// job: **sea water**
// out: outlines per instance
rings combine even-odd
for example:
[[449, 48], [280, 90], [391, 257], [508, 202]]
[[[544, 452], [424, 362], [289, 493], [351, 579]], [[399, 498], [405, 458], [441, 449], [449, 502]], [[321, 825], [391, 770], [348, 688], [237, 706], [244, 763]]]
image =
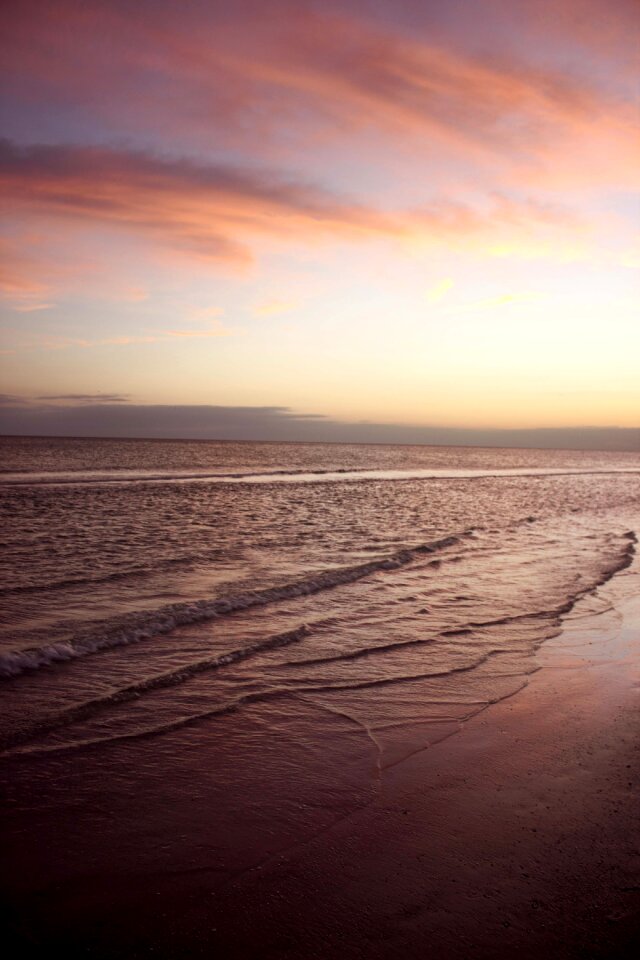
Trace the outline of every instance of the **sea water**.
[[341, 718], [338, 732], [367, 738], [372, 776], [455, 731], [480, 709], [519, 690], [536, 667], [536, 647], [553, 634], [579, 597], [598, 606], [598, 587], [629, 564], [635, 547], [640, 503], [639, 454], [408, 446], [6, 438], [1, 439], [0, 509], [3, 517], [0, 604], [0, 740], [4, 754], [61, 754], [170, 735], [181, 729], [224, 724], [224, 743], [232, 744], [242, 711], [261, 709], [267, 725], [286, 704], [286, 713]]

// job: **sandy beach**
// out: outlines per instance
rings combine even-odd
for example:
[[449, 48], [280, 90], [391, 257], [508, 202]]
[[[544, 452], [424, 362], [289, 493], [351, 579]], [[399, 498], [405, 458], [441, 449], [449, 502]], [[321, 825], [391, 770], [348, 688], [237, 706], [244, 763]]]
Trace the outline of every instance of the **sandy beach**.
[[[271, 823], [270, 838], [256, 835], [227, 858], [226, 871], [207, 863], [205, 852], [226, 831], [234, 850], [233, 818], [222, 824], [208, 797], [204, 772], [195, 765], [182, 773], [193, 778], [188, 802], [166, 808], [167, 792], [141, 783], [140, 806], [130, 808], [130, 823], [120, 825], [105, 773], [85, 765], [83, 775], [95, 779], [96, 803], [90, 815], [74, 805], [67, 783], [64, 803], [43, 784], [56, 773], [55, 758], [39, 766], [43, 795], [37, 797], [30, 774], [21, 799], [21, 760], [8, 763], [14, 810], [7, 820], [8, 862], [4, 885], [10, 928], [20, 948], [39, 955], [57, 945], [69, 956], [122, 957], [420, 957], [634, 957], [639, 942], [640, 870], [637, 793], [639, 764], [640, 580], [637, 561], [590, 597], [579, 602], [564, 623], [562, 633], [539, 648], [536, 671], [523, 691], [490, 707], [462, 726], [458, 733], [386, 771], [375, 796], [340, 822], [327, 822], [321, 812], [286, 844], [287, 822]], [[176, 832], [173, 851], [156, 872], [149, 867], [168, 821]], [[157, 740], [149, 742], [149, 764], [162, 762]], [[202, 852], [187, 865], [180, 852], [195, 845]], [[77, 768], [89, 762], [79, 753]]]

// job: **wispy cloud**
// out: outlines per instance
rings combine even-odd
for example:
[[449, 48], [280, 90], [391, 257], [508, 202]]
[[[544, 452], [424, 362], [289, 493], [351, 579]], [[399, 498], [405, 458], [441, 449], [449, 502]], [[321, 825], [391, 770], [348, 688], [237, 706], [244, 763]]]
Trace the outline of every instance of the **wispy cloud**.
[[528, 303], [540, 300], [542, 295], [535, 292], [522, 292], [520, 293], [506, 293], [480, 299], [471, 302], [463, 303], [454, 307], [450, 307], [449, 311], [456, 314], [460, 313], [489, 310], [492, 310], [496, 308], [507, 307], [517, 304]]
[[296, 309], [299, 305], [299, 301], [280, 299], [277, 298], [263, 301], [255, 305], [253, 312], [254, 316], [259, 317], [266, 317], [288, 313]]
[[130, 395], [126, 394], [105, 393], [91, 394], [73, 393], [71, 394], [58, 394], [37, 396], [36, 400], [45, 401], [66, 401], [82, 403], [127, 403], [130, 399]]
[[262, 236], [313, 242], [319, 237], [341, 237], [353, 240], [382, 237], [413, 244], [469, 244], [496, 255], [543, 256], [563, 244], [569, 257], [580, 251], [586, 233], [578, 217], [567, 209], [529, 199], [518, 200], [497, 194], [478, 207], [444, 197], [419, 209], [382, 212], [374, 207], [348, 201], [331, 192], [270, 174], [168, 158], [140, 152], [52, 146], [20, 147], [5, 140], [0, 142], [0, 195], [10, 207], [32, 216], [72, 217], [143, 234], [199, 258], [245, 263], [251, 259], [251, 244]]
[[390, 218], [365, 206], [345, 201], [333, 193], [264, 172], [167, 158], [141, 152], [40, 145], [24, 147], [0, 140], [0, 194], [8, 206], [23, 213], [57, 215], [117, 226], [147, 235], [205, 259], [229, 261], [242, 264], [252, 260], [247, 237], [266, 235], [273, 237], [331, 235], [399, 234], [402, 228]]
[[[473, 35], [478, 18], [510, 24], [514, 32], [522, 25], [506, 2], [478, 4], [476, 16], [453, 17], [456, 44], [450, 42], [428, 4], [423, 5], [422, 30], [403, 30], [402, 17], [378, 19], [375, 5], [314, 4], [309, 2], [265, 4], [259, 0], [221, 11], [218, 4], [188, 5], [176, 19], [174, 3], [155, 2], [153, 18], [132, 17], [125, 6], [85, 0], [81, 18], [73, 0], [60, 0], [54, 8], [26, 1], [14, 5], [5, 25], [4, 61], [12, 95], [26, 101], [39, 95], [77, 110], [98, 111], [103, 129], [125, 123], [132, 132], [170, 130], [184, 141], [189, 135], [202, 145], [215, 134], [217, 141], [269, 145], [289, 130], [289, 136], [306, 137], [324, 127], [351, 135], [366, 126], [382, 132], [421, 130], [437, 142], [438, 138], [501, 156], [507, 146], [521, 152], [517, 160], [592, 124], [633, 125], [633, 105], [613, 96], [592, 76], [580, 75], [552, 62], [536, 63], [535, 49], [517, 59], [505, 53], [479, 53]], [[632, 66], [630, 39], [638, 20], [631, 0], [617, 0], [615, 16], [603, 16], [603, 4], [594, 0], [570, 0], [562, 5], [524, 0], [517, 9], [541, 44], [550, 34], [600, 56], [614, 56], [626, 36]], [[56, 44], [46, 41], [55, 32]]]
[[19, 312], [28, 312], [41, 310], [50, 306], [45, 299], [49, 289], [42, 279], [42, 271], [37, 259], [18, 250], [15, 244], [3, 238], [0, 241], [0, 296], [7, 301]]
[[449, 292], [454, 287], [454, 281], [450, 278], [444, 278], [432, 287], [427, 293], [427, 300], [432, 303], [437, 303], [443, 300]]
[[90, 338], [67, 336], [60, 336], [53, 334], [41, 334], [17, 340], [14, 348], [4, 352], [13, 354], [24, 351], [59, 351], [71, 349], [93, 349], [112, 346], [121, 347], [161, 343], [181, 339], [212, 339], [233, 336], [236, 332], [218, 323], [212, 323], [201, 328], [177, 328], [138, 334], [125, 334], [94, 339]]
[[209, 329], [179, 329], [169, 330], [157, 338], [159, 340], [166, 338], [212, 338], [225, 337], [233, 335], [232, 331], [221, 326], [215, 326]]

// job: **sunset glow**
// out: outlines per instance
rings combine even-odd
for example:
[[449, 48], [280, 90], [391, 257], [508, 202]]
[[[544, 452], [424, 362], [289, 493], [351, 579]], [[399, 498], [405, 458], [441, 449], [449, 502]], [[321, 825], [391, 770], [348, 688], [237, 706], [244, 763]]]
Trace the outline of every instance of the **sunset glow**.
[[4, 139], [0, 142], [2, 349], [3, 392], [8, 409], [99, 403], [185, 406], [276, 407], [333, 421], [463, 428], [640, 427], [640, 329], [635, 311], [639, 262], [638, 7], [630, 0], [520, 0], [284, 3], [124, 2], [23, 0], [7, 6], [2, 41]]

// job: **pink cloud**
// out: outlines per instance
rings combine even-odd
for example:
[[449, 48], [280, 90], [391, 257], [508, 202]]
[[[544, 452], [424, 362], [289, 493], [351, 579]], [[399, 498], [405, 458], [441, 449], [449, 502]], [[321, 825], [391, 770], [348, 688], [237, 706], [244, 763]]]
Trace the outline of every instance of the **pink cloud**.
[[20, 148], [4, 140], [0, 144], [0, 193], [10, 210], [38, 216], [44, 213], [122, 227], [147, 235], [205, 259], [247, 263], [252, 257], [245, 238], [259, 234], [278, 237], [327, 234], [331, 235], [394, 234], [400, 229], [385, 215], [361, 205], [346, 202], [330, 192], [267, 174], [224, 166], [166, 159], [139, 152], [128, 152], [104, 149], [39, 146]]
[[483, 52], [473, 47], [472, 26], [479, 16], [510, 23], [515, 42], [518, 38], [512, 10], [503, 0], [484, 0], [471, 24], [457, 25], [454, 43], [445, 32], [418, 28], [411, 35], [390, 23], [381, 26], [366, 3], [356, 17], [327, 6], [322, 14], [307, 4], [246, 4], [241, 8], [186, 5], [177, 18], [175, 4], [155, 3], [151, 17], [145, 9], [86, 1], [81, 7], [66, 0], [53, 5], [25, 1], [13, 5], [5, 33], [5, 73], [9, 92], [21, 102], [56, 102], [90, 125], [98, 117], [102, 131], [157, 137], [208, 148], [241, 144], [263, 158], [281, 141], [304, 143], [323, 129], [331, 129], [341, 143], [369, 128], [384, 137], [391, 131], [430, 137], [429, 155], [445, 144], [466, 148], [478, 159], [485, 154], [515, 163], [543, 161], [597, 125], [600, 141], [614, 135], [623, 142], [615, 154], [627, 155], [636, 106], [583, 75], [564, 68], [560, 54], [555, 67], [542, 59], [544, 34], [586, 38], [591, 47], [599, 40], [610, 64], [612, 41], [624, 36], [624, 23], [632, 24], [631, 5], [623, 1], [623, 17], [612, 17], [603, 0], [574, 0], [559, 7], [546, 0], [522, 5], [528, 27], [539, 40], [524, 52], [497, 40]]
[[72, 219], [123, 229], [202, 260], [247, 264], [251, 259], [253, 246], [263, 238], [311, 243], [323, 238], [338, 238], [356, 241], [371, 238], [451, 244], [470, 240], [476, 246], [489, 247], [498, 240], [517, 246], [523, 238], [544, 235], [553, 239], [558, 229], [580, 238], [585, 233], [579, 219], [566, 209], [532, 200], [516, 201], [498, 194], [475, 206], [443, 198], [417, 209], [382, 212], [371, 206], [350, 202], [330, 192], [271, 175], [227, 167], [172, 160], [138, 152], [43, 146], [19, 148], [5, 141], [0, 143], [0, 195], [13, 212], [37, 218], [44, 214], [65, 221]]
[[[589, 240], [588, 225], [567, 210], [535, 199], [506, 200], [502, 194], [538, 195], [563, 189], [580, 204], [589, 190], [631, 188], [640, 178], [636, 109], [621, 88], [564, 65], [563, 50], [589, 49], [602, 70], [626, 44], [635, 15], [631, 0], [622, 0], [614, 18], [603, 0], [571, 0], [559, 7], [550, 0], [523, 0], [517, 9], [534, 41], [526, 49], [516, 29], [513, 5], [506, 0], [480, 0], [473, 20], [435, 15], [432, 7], [416, 2], [414, 31], [399, 16], [383, 24], [370, 4], [317, 6], [304, 3], [185, 4], [177, 17], [175, 4], [158, 1], [153, 4], [25, 0], [8, 4], [1, 50], [7, 101], [13, 103], [15, 124], [55, 130], [48, 146], [0, 144], [0, 197], [17, 220], [41, 224], [49, 236], [68, 236], [72, 223], [125, 231], [149, 244], [157, 257], [163, 249], [203, 263], [246, 269], [264, 246], [384, 238], [396, 242], [465, 245], [481, 251], [545, 255], [559, 248], [576, 256]], [[4, 293], [18, 309], [36, 309], [50, 302], [54, 265], [27, 259], [6, 265], [0, 279]], [[312, 186], [300, 175], [270, 173], [264, 165], [275, 158], [316, 171], [313, 180], [341, 188]], [[506, 24], [512, 35], [476, 43], [472, 25], [486, 16], [486, 22]], [[60, 139], [84, 139], [128, 144], [124, 147], [62, 145]], [[394, 189], [411, 181], [411, 202], [394, 202]], [[389, 186], [383, 199], [367, 183], [377, 177]], [[233, 147], [235, 160], [222, 163], [202, 157], [227, 155]], [[135, 302], [144, 295], [122, 289], [121, 299]], [[148, 145], [160, 142], [173, 153], [155, 151]]]

